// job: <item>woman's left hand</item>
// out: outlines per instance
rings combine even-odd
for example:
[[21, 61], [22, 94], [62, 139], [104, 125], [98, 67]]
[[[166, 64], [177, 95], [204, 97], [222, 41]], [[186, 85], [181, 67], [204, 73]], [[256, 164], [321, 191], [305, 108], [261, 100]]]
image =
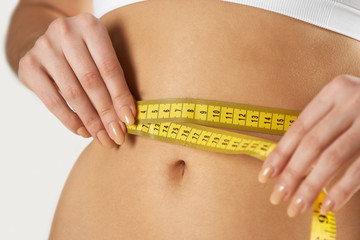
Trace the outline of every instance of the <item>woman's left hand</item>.
[[323, 88], [315, 98], [308, 104], [281, 139], [274, 150], [270, 153], [264, 163], [259, 175], [259, 181], [263, 183], [269, 178], [279, 176], [270, 199], [273, 204], [277, 205], [283, 200], [292, 199], [287, 212], [290, 217], [294, 217], [308, 209], [316, 199], [319, 194], [329, 181], [337, 175], [341, 167], [351, 159], [353, 159], [345, 173], [341, 178], [329, 191], [322, 204], [321, 214], [325, 214], [329, 211], [337, 211], [360, 189], [360, 78], [347, 75], [342, 75], [335, 78]]

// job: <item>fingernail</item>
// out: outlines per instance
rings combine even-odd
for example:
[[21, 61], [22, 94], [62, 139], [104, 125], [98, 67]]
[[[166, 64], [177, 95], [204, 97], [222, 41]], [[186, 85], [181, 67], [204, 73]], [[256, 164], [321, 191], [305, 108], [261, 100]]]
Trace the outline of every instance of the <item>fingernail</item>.
[[326, 198], [323, 202], [322, 206], [320, 210], [320, 214], [322, 215], [326, 215], [329, 211], [331, 211], [334, 206], [334, 202], [330, 199], [326, 197]]
[[281, 184], [276, 184], [270, 198], [270, 202], [274, 205], [278, 205], [282, 200], [283, 198], [286, 194], [286, 188], [284, 184], [280, 183]]
[[123, 132], [119, 123], [115, 122], [113, 122], [109, 124], [110, 134], [111, 138], [119, 145], [121, 145], [123, 143], [124, 139]]
[[262, 169], [259, 174], [258, 177], [258, 181], [261, 183], [266, 183], [272, 174], [273, 174], [274, 170], [274, 169], [270, 163], [266, 163], [262, 168]]
[[299, 196], [299, 197], [294, 198], [291, 203], [287, 211], [288, 216], [292, 218], [296, 216], [300, 213], [301, 213], [305, 210], [305, 206], [303, 198]]
[[102, 130], [97, 133], [97, 137], [101, 144], [109, 148], [113, 148], [114, 147], [114, 143], [108, 135], [106, 131], [107, 130]]
[[129, 126], [133, 125], [135, 121], [132, 111], [131, 111], [129, 106], [125, 106], [120, 109], [120, 117], [121, 121], [125, 122], [128, 126]]
[[131, 110], [133, 114], [133, 116], [136, 116], [136, 110], [134, 106], [132, 105], [130, 105]]
[[91, 137], [91, 134], [87, 131], [85, 127], [81, 126], [83, 127], [80, 127], [76, 132], [77, 134], [85, 138], [87, 138]]
[[124, 123], [120, 122], [119, 123], [119, 124], [121, 127], [125, 136], [126, 132], [127, 134], [127, 129]]

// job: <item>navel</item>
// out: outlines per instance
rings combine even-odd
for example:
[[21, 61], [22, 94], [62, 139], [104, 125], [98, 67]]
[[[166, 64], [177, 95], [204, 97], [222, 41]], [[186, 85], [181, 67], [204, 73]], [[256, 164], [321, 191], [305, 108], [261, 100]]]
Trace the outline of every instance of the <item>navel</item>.
[[181, 160], [176, 160], [175, 162], [171, 163], [169, 173], [169, 180], [175, 184], [176, 185], [177, 185], [181, 184], [187, 167], [185, 161], [180, 159]]

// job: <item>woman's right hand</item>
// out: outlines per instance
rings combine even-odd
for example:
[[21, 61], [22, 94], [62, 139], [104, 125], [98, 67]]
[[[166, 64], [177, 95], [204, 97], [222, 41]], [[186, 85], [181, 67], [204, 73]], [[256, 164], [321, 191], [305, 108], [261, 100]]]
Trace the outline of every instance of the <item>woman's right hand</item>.
[[33, 48], [26, 53], [20, 60], [18, 74], [20, 80], [39, 97], [49, 110], [71, 131], [84, 137], [92, 137], [104, 145], [111, 148], [115, 146], [114, 141], [118, 144], [122, 144], [125, 138], [126, 129], [124, 122], [128, 125], [133, 125], [136, 114], [136, 109], [133, 97], [125, 80], [123, 70], [119, 62], [106, 28], [100, 21], [91, 14], [84, 13], [73, 17], [56, 19], [49, 26], [46, 32], [38, 38]]

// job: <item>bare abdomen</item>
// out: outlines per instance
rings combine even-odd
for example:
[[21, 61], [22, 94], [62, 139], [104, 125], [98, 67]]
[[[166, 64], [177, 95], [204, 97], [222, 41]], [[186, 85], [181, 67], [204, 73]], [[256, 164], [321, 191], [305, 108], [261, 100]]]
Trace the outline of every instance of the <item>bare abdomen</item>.
[[[348, 38], [281, 15], [232, 3], [206, 0], [180, 0], [162, 1], [158, 0], [138, 3], [118, 9], [104, 16], [102, 20], [108, 28], [131, 91], [137, 100], [144, 100], [168, 98], [193, 98], [233, 102], [301, 111], [327, 82], [340, 73], [348, 73], [360, 76], [358, 64], [360, 59], [359, 43]], [[247, 156], [216, 153], [157, 141], [139, 136], [127, 135], [125, 143], [118, 149], [108, 150], [93, 142], [85, 149], [72, 170], [63, 191], [53, 223], [52, 239], [259, 239], [309, 239], [310, 233], [311, 211], [290, 220], [286, 214], [287, 202], [275, 207], [270, 204], [269, 199], [274, 180], [264, 185], [257, 182], [257, 175], [262, 163], [258, 160]], [[338, 239], [356, 239], [355, 226], [359, 226], [360, 198], [358, 193], [345, 208], [337, 214], [339, 230]], [[280, 136], [248, 133], [275, 141], [279, 140]]]

